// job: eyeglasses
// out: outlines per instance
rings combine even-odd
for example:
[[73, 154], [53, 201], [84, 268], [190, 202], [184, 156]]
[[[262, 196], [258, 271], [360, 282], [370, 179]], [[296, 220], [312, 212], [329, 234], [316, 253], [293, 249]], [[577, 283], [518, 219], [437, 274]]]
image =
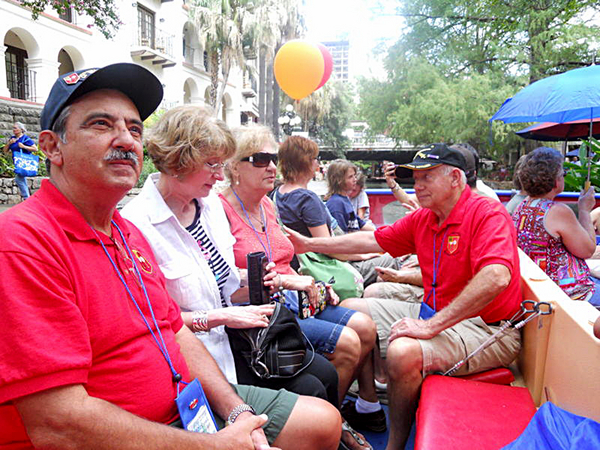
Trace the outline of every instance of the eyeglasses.
[[212, 172], [210, 173], [216, 173], [220, 170], [224, 168], [226, 164], [225, 162], [219, 163], [214, 163], [204, 162], [205, 166]]
[[254, 167], [261, 168], [267, 167], [272, 161], [276, 166], [278, 162], [278, 155], [274, 153], [259, 152], [247, 157], [240, 160], [245, 161], [251, 162]]

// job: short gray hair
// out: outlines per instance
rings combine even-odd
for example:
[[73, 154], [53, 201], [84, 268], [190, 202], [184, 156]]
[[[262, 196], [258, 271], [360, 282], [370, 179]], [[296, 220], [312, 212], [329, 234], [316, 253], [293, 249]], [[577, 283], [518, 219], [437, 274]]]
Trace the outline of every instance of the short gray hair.
[[15, 126], [21, 130], [24, 134], [27, 133], [27, 130], [25, 126], [22, 122], [15, 122], [14, 125]]
[[445, 175], [449, 175], [452, 171], [452, 170], [457, 169], [460, 171], [461, 177], [461, 181], [465, 184], [467, 184], [467, 178], [465, 172], [461, 169], [457, 167], [445, 164], [442, 164], [442, 170]]
[[62, 110], [58, 116], [55, 120], [50, 130], [57, 134], [60, 140], [64, 143], [66, 143], [66, 126], [67, 120], [71, 112], [71, 106], [69, 105], [62, 109]]

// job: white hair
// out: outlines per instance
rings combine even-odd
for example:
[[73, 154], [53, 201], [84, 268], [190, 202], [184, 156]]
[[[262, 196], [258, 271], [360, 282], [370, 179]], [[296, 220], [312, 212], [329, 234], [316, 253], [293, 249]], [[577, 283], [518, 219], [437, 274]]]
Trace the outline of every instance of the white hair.
[[460, 172], [461, 179], [461, 183], [466, 185], [467, 183], [467, 178], [465, 172], [461, 169], [457, 167], [449, 165], [443, 164], [442, 165], [442, 171], [445, 175], [449, 175], [454, 169], [458, 169]]
[[27, 133], [27, 132], [26, 128], [24, 124], [20, 122], [15, 122], [14, 125], [15, 126], [19, 129], [25, 134]]

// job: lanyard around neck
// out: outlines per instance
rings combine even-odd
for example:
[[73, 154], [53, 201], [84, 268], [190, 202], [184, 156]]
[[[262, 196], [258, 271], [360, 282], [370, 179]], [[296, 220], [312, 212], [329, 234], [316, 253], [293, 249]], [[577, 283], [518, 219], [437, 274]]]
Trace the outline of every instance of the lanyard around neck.
[[167, 362], [172, 373], [173, 381], [178, 382], [177, 387], [179, 391], [179, 381], [188, 384], [182, 381], [182, 376], [175, 369], [173, 365], [161, 332], [154, 314], [152, 306], [143, 280], [132, 253], [125, 239], [123, 234], [117, 224], [112, 219], [111, 223], [117, 230], [130, 258], [137, 280], [143, 291], [156, 331], [156, 333], [152, 328], [148, 322], [117, 265], [110, 255], [106, 247], [94, 228], [89, 225], [103, 249], [110, 262], [133, 303], [140, 314], [146, 326], [150, 332], [163, 356]]
[[268, 258], [269, 263], [273, 261], [272, 254], [272, 250], [269, 237], [268, 230], [268, 222], [265, 217], [262, 205], [259, 204], [259, 208], [262, 220], [265, 226], [266, 246], [263, 242], [260, 236], [254, 226], [247, 212], [241, 199], [232, 187], [231, 189], [239, 203], [244, 214], [256, 237], [263, 248]]
[[433, 310], [436, 311], [436, 295], [437, 279], [439, 272], [439, 268], [443, 251], [444, 242], [445, 242], [448, 231], [448, 228], [446, 228], [440, 246], [439, 251], [436, 255], [436, 245], [437, 237], [438, 233], [436, 232], [434, 236], [433, 249], [433, 277], [431, 285], [432, 287], [424, 301], [426, 303], [429, 299], [431, 295], [433, 298]]

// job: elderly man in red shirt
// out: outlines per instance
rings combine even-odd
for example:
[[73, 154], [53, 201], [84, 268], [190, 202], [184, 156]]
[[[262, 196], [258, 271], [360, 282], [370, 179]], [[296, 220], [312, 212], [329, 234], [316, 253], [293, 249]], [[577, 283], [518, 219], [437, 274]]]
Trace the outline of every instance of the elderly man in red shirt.
[[[464, 155], [444, 144], [435, 144], [417, 153], [413, 161], [404, 167], [413, 171], [416, 195], [422, 208], [390, 225], [371, 232], [361, 232], [334, 238], [306, 238], [290, 231], [297, 252], [312, 251], [327, 253], [389, 252], [394, 257], [412, 253], [417, 253], [423, 276], [424, 294], [423, 304], [384, 299], [351, 299], [344, 302], [345, 306], [370, 314], [377, 324], [382, 351], [387, 350], [388, 393], [390, 404], [390, 436], [386, 450], [403, 448], [409, 434], [423, 377], [429, 374], [448, 370], [496, 331], [503, 321], [510, 319], [518, 309], [521, 300], [519, 264], [514, 227], [510, 217], [501, 204], [488, 198], [472, 194], [466, 183]], [[520, 348], [519, 332], [512, 329], [501, 340], [473, 358], [459, 370], [457, 374], [474, 373], [509, 364], [517, 355]], [[372, 376], [372, 365], [366, 364], [361, 377]], [[375, 393], [360, 392], [361, 398], [369, 401]], [[361, 414], [352, 408], [350, 412], [359, 422]]]

